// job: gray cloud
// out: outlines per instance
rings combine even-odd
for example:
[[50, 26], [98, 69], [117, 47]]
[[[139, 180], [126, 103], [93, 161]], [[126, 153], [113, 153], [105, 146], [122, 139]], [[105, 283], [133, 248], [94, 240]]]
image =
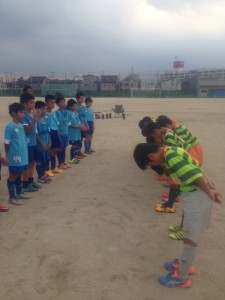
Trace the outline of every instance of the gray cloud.
[[[107, 72], [126, 73], [133, 67], [136, 72], [143, 73], [158, 69], [171, 69], [175, 56], [184, 61], [187, 69], [202, 67], [224, 67], [224, 61], [223, 56], [225, 44], [223, 37], [225, 31], [223, 19], [219, 12], [213, 10], [216, 6], [220, 7], [223, 3], [219, 0], [212, 2], [212, 11], [201, 10], [201, 5], [210, 5], [209, 1], [198, 1], [196, 5], [195, 1], [129, 0], [94, 0], [85, 0], [81, 1], [67, 0], [36, 1], [26, 0], [3, 0], [0, 4], [0, 47], [1, 72], [29, 73], [60, 72], [82, 73]], [[198, 9], [201, 14], [198, 21]], [[188, 5], [189, 16], [186, 11]]]

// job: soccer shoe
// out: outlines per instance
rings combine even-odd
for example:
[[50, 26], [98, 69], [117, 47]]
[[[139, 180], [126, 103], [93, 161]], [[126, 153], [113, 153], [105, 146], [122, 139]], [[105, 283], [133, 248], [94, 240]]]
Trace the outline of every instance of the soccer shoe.
[[67, 169], [67, 168], [64, 164], [60, 164], [62, 165], [59, 165], [59, 169]]
[[183, 238], [183, 231], [177, 231], [179, 232], [169, 234], [169, 236], [171, 239], [178, 240], [183, 240], [184, 236]]
[[87, 156], [83, 153], [81, 151], [79, 155], [85, 157]]
[[38, 182], [44, 184], [48, 184], [49, 182], [49, 180], [45, 177], [44, 176], [40, 178], [39, 177]]
[[[164, 265], [165, 269], [166, 269], [173, 272], [177, 271], [179, 268], [179, 261], [178, 259], [174, 259], [172, 262], [168, 262], [164, 263]], [[192, 266], [189, 270], [189, 275], [191, 275], [195, 274], [195, 268], [193, 267]]]
[[176, 287], [185, 288], [189, 288], [191, 285], [192, 284], [190, 279], [188, 277], [186, 280], [180, 279], [176, 271], [175, 272], [171, 272], [169, 273], [165, 276], [159, 278], [159, 283], [165, 286], [170, 287]]
[[93, 153], [90, 151], [85, 151], [85, 154], [89, 154], [88, 155]]
[[52, 171], [53, 170], [49, 170], [45, 172], [45, 176], [46, 175], [50, 177], [54, 177], [54, 175]]
[[7, 201], [11, 204], [16, 205], [23, 205], [23, 202], [21, 200], [14, 197], [12, 198], [11, 198]]
[[67, 168], [71, 168], [71, 166], [65, 163], [62, 164]]
[[80, 160], [81, 159], [85, 158], [81, 155], [76, 155], [75, 158]]
[[9, 211], [9, 208], [6, 207], [2, 204], [0, 204], [0, 212], [5, 212]]
[[97, 152], [96, 151], [92, 149], [90, 151], [93, 153]]
[[42, 187], [35, 182], [33, 182], [30, 184], [33, 188], [40, 189]]
[[155, 209], [157, 212], [166, 213], [174, 213], [175, 212], [175, 208], [173, 206], [172, 208], [168, 207], [160, 206], [156, 206]]
[[72, 159], [67, 162], [70, 164], [75, 164], [74, 160]]
[[80, 160], [76, 158], [74, 158], [72, 159], [74, 164], [79, 164], [80, 162]]
[[31, 192], [35, 192], [39, 190], [35, 188], [30, 185], [28, 187], [24, 188], [22, 188], [22, 193]]
[[16, 199], [25, 200], [32, 198], [22, 193], [18, 195], [16, 195]]
[[52, 170], [51, 169], [52, 173], [56, 174], [60, 174], [64, 172], [58, 168], [56, 168]]
[[42, 176], [49, 182], [52, 182], [54, 180], [52, 178], [47, 175]]
[[173, 232], [178, 232], [183, 230], [183, 227], [180, 225], [176, 225], [174, 226], [170, 226], [168, 229]]

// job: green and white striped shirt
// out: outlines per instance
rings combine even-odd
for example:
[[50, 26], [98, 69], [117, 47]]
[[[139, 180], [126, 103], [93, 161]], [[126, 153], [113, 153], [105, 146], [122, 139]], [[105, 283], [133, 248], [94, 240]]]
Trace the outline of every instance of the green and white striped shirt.
[[177, 147], [165, 147], [164, 150], [165, 165], [166, 169], [170, 176], [174, 179], [179, 179], [180, 181], [180, 191], [183, 192], [188, 192], [195, 191], [199, 189], [197, 185], [193, 182], [198, 178], [203, 177], [203, 172], [197, 160], [194, 160], [184, 149]]
[[179, 125], [173, 130], [175, 134], [182, 138], [185, 142], [191, 145], [191, 147], [195, 146], [195, 145], [199, 144], [199, 142], [197, 138], [198, 137], [193, 136], [186, 127], [182, 125]]

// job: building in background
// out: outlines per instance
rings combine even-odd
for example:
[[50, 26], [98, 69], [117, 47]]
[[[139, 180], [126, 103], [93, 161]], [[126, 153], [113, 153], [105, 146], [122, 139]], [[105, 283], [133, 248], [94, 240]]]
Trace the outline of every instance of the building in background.
[[122, 80], [121, 79], [120, 86], [120, 90], [123, 91], [130, 91], [135, 88], [140, 88], [141, 86], [141, 81], [138, 74], [131, 74], [129, 75]]
[[80, 87], [81, 90], [86, 91], [95, 92], [100, 90], [100, 81], [98, 76], [92, 75], [84, 75], [82, 79], [82, 81]]
[[103, 91], [111, 92], [114, 91], [118, 91], [119, 85], [119, 77], [116, 75], [103, 75], [101, 76], [100, 85], [100, 90]]

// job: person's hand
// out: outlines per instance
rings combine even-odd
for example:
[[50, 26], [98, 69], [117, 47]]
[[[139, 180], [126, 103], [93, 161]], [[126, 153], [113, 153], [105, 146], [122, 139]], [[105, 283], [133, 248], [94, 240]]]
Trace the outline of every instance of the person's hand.
[[222, 204], [222, 199], [223, 201], [222, 196], [217, 190], [213, 189], [209, 191], [211, 192], [211, 198], [215, 203]]
[[215, 185], [213, 181], [211, 179], [207, 179], [207, 183], [210, 189], [215, 189]]
[[37, 120], [40, 116], [41, 114], [41, 113], [40, 109], [35, 109], [33, 115], [33, 119]]
[[88, 127], [85, 125], [80, 125], [80, 130], [83, 132], [87, 132], [88, 131]]
[[0, 160], [3, 166], [7, 166], [8, 165], [8, 161], [4, 156], [3, 158], [1, 155]]
[[47, 151], [47, 149], [45, 145], [43, 144], [42, 143], [41, 148], [43, 152]]

